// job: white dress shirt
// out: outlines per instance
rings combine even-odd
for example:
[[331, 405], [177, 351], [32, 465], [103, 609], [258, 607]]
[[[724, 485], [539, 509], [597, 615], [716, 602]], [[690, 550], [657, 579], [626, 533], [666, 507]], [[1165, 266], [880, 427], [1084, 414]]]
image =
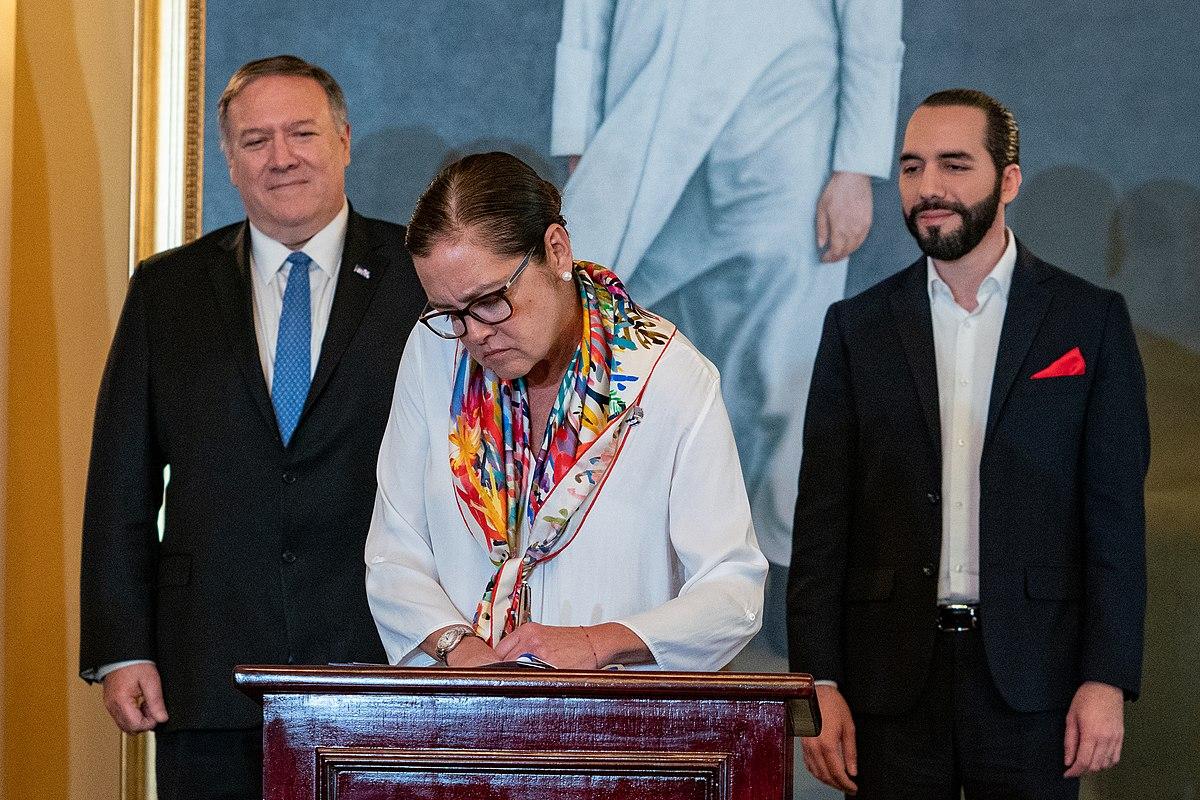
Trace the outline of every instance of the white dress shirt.
[[[286, 260], [294, 252], [285, 245], [270, 238], [250, 223], [255, 330], [261, 362], [269, 394], [272, 386], [274, 361], [283, 299], [291, 266]], [[315, 371], [333, 303], [347, 227], [349, 208], [345, 202], [341, 211], [329, 224], [310, 239], [300, 250], [312, 259], [310, 270], [311, 327], [311, 352], [310, 377]]]
[[979, 598], [979, 538], [980, 464], [998, 347], [1016, 258], [1015, 237], [1006, 229], [1007, 246], [1000, 259], [978, 289], [976, 309], [969, 312], [956, 303], [947, 284], [940, 277], [932, 259], [927, 259], [928, 290], [930, 297], [938, 383], [942, 454], [942, 542], [938, 589], [938, 603], [977, 603]]
[[[252, 291], [256, 336], [260, 358], [269, 395], [272, 386], [274, 361], [283, 297], [291, 267], [286, 261], [293, 251], [285, 245], [270, 238], [250, 223], [252, 264]], [[300, 249], [313, 260], [310, 270], [311, 321], [312, 333], [310, 376], [315, 372], [335, 293], [347, 226], [349, 209], [348, 202], [344, 202], [342, 209], [336, 217]], [[139, 663], [154, 663], [146, 659], [133, 659], [104, 665], [84, 677], [99, 681], [114, 670]]]

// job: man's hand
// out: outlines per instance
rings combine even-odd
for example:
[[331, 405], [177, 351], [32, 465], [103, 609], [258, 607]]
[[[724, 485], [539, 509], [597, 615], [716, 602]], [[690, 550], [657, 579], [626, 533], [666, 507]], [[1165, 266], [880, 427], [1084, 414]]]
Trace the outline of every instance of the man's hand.
[[1064, 777], [1073, 778], [1107, 769], [1119, 761], [1124, 732], [1123, 717], [1123, 691], [1115, 686], [1089, 680], [1081, 685], [1074, 696], [1067, 715], [1064, 742], [1066, 771]]
[[855, 739], [855, 728], [849, 708], [836, 686], [818, 684], [816, 689], [822, 722], [822, 730], [818, 737], [801, 738], [804, 763], [809, 772], [820, 781], [847, 794], [856, 794], [858, 788], [851, 778], [857, 776], [857, 759]]
[[857, 173], [833, 172], [818, 201], [816, 215], [816, 233], [818, 247], [824, 251], [821, 257], [822, 262], [831, 263], [845, 259], [861, 246], [869, 231], [872, 220], [872, 194], [869, 176]]
[[154, 663], [138, 663], [115, 670], [103, 678], [103, 696], [105, 708], [121, 730], [131, 734], [152, 730], [156, 725], [167, 721], [168, 717], [163, 699], [159, 674]]
[[568, 669], [598, 669], [598, 655], [583, 628], [573, 627], [549, 626], [531, 622], [526, 622], [504, 637], [495, 649], [504, 660], [513, 660], [527, 652], [557, 667]]

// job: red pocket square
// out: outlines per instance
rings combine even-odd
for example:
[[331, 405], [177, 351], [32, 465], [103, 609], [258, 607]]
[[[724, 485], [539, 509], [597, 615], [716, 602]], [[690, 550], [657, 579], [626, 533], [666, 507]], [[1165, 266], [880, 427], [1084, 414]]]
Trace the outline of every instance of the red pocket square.
[[1030, 377], [1036, 379], [1084, 375], [1086, 371], [1086, 364], [1079, 347], [1074, 347], [1069, 351], [1045, 368]]

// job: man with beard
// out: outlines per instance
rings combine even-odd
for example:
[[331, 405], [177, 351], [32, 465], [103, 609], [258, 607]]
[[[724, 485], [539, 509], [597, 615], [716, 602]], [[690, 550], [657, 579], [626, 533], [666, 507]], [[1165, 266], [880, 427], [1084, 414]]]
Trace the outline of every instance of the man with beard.
[[982, 92], [958, 89], [935, 93], [918, 106], [906, 129], [899, 176], [902, 213], [925, 258], [856, 297], [833, 304], [826, 317], [808, 404], [789, 588], [790, 667], [816, 676], [824, 726], [820, 736], [803, 742], [806, 767], [823, 782], [863, 798], [1059, 798], [1077, 797], [1079, 776], [1109, 767], [1119, 759], [1123, 734], [1123, 700], [1136, 698], [1140, 685], [1145, 598], [1144, 487], [1149, 447], [1144, 374], [1123, 298], [1044, 263], [1022, 246], [1005, 226], [1005, 208], [1017, 195], [1021, 181], [1017, 125], [1010, 111]]

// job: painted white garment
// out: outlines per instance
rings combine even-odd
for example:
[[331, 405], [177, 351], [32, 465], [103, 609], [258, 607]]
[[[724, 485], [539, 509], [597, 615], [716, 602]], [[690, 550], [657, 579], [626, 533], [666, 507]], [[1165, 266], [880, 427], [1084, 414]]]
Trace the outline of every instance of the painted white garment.
[[582, 152], [582, 160], [565, 187], [564, 210], [576, 257], [613, 265], [638, 301], [674, 321], [720, 369], [724, 394], [738, 443], [760, 543], [772, 562], [788, 564], [807, 389], [825, 308], [844, 294], [846, 263], [821, 264], [815, 242], [815, 205], [832, 170], [886, 177], [891, 169], [902, 55], [900, 0], [667, 0], [565, 0], [561, 41], [557, 53], [552, 152], [561, 155]]
[[[651, 376], [641, 403], [643, 420], [631, 430], [595, 501], [568, 547], [556, 558], [535, 568], [530, 578], [532, 621], [550, 625], [587, 625], [612, 621], [626, 625], [646, 643], [658, 669], [708, 671], [724, 667], [760, 628], [767, 563], [756, 544], [740, 468], [715, 369], [682, 335], [675, 336]], [[449, 462], [449, 412], [457, 342], [439, 339], [419, 324], [408, 340], [399, 371], [392, 409], [379, 455], [377, 500], [365, 551], [368, 599], [390, 662], [409, 666], [434, 662], [417, 647], [431, 632], [450, 624], [469, 624], [494, 567], [466, 525], [455, 497]]]

